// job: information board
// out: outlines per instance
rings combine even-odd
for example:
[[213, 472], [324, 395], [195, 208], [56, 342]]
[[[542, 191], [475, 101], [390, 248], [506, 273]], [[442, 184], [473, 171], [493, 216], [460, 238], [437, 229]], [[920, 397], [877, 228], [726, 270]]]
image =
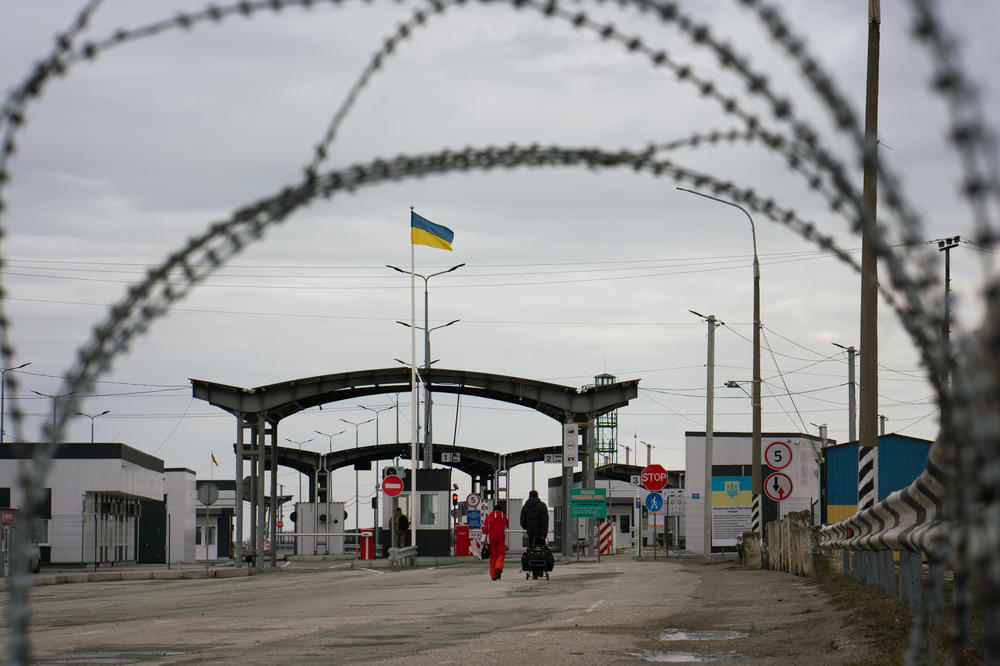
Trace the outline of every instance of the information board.
[[607, 513], [606, 496], [607, 488], [584, 488], [576, 489], [570, 488], [570, 518], [583, 518], [606, 517]]

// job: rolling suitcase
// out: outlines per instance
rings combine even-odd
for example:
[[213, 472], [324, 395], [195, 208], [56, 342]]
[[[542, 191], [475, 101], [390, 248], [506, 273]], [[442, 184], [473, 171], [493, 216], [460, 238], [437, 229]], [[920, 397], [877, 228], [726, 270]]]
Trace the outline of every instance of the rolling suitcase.
[[530, 546], [522, 555], [522, 571], [526, 572], [526, 579], [537, 579], [543, 576], [548, 580], [549, 578], [549, 572], [554, 568], [554, 558], [548, 547], [543, 543], [537, 543]]

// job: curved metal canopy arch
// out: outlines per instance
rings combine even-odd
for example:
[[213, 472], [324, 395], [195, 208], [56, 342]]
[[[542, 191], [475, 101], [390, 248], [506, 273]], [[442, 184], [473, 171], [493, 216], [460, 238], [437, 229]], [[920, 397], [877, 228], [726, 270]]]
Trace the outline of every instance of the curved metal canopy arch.
[[[315, 406], [377, 394], [404, 393], [410, 391], [410, 367], [399, 367], [347, 372], [291, 380], [249, 389], [191, 378], [193, 396], [240, 417], [250, 425], [261, 419], [274, 425], [285, 417]], [[419, 373], [433, 393], [450, 393], [487, 398], [531, 408], [561, 422], [585, 422], [625, 405], [637, 395], [638, 379], [582, 389], [540, 381], [490, 373], [433, 368]]]
[[[395, 458], [409, 459], [411, 452], [410, 442], [399, 442], [345, 449], [326, 454], [279, 446], [277, 450], [278, 466], [291, 468], [311, 476], [315, 471], [323, 469], [332, 471], [350, 466]], [[498, 468], [509, 469], [521, 464], [544, 461], [545, 455], [561, 453], [561, 445], [537, 447], [504, 454], [471, 447], [440, 444], [434, 450], [459, 454], [459, 462], [435, 461], [439, 464], [450, 466], [473, 477], [491, 476]], [[269, 457], [265, 462], [266, 469], [270, 469]]]

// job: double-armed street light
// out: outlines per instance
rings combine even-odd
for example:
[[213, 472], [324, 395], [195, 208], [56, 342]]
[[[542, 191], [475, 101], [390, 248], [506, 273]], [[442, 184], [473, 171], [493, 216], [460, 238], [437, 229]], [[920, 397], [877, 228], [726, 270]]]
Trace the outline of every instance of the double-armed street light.
[[57, 400], [63, 398], [76, 394], [76, 391], [58, 395], [46, 394], [38, 391], [32, 390], [32, 393], [52, 400], [52, 436], [54, 439], [56, 427], [56, 406]]
[[[354, 507], [355, 521], [355, 530], [359, 531], [359, 492], [358, 487], [359, 479], [358, 475], [357, 462], [355, 462], [355, 503]], [[355, 447], [357, 451], [359, 446], [358, 433], [360, 425], [363, 425], [376, 419], [373, 417], [364, 421], [356, 422], [342, 418], [340, 420], [355, 427]]]
[[110, 413], [110, 410], [105, 410], [97, 414], [92, 415], [81, 412], [77, 412], [77, 415], [84, 416], [91, 420], [91, 435], [90, 442], [93, 446], [94, 442], [94, 422], [96, 418], [103, 416]]
[[[332, 481], [330, 477], [330, 473], [327, 467], [328, 463], [327, 459], [324, 457], [323, 469], [326, 474], [327, 480], [327, 496], [326, 500], [328, 503], [331, 499], [332, 487]], [[332, 441], [334, 437], [344, 433], [347, 430], [342, 430], [332, 434], [327, 433], [316, 430], [316, 433], [328, 438], [328, 453], [332, 455]]]
[[380, 413], [391, 409], [395, 409], [397, 405], [391, 405], [381, 408], [374, 408], [362, 405], [359, 405], [360, 408], [374, 413], [375, 415], [374, 419], [376, 424], [376, 438], [375, 442], [376, 446], [380, 446], [379, 427], [379, 418]]
[[2, 445], [4, 441], [4, 428], [5, 398], [6, 372], [15, 371], [23, 368], [31, 364], [29, 361], [20, 365], [8, 368], [0, 368], [0, 445]]
[[[424, 331], [424, 371], [429, 371], [431, 363], [430, 346], [430, 332], [442, 328], [452, 325], [460, 320], [456, 319], [433, 328], [429, 327], [428, 283], [431, 278], [452, 272], [466, 265], [464, 262], [448, 269], [427, 275], [412, 272], [393, 265], [385, 265], [389, 268], [398, 272], [420, 278], [424, 281], [424, 327], [415, 327]], [[424, 468], [432, 468], [433, 457], [432, 448], [432, 403], [429, 383], [425, 378], [424, 382], [425, 398], [424, 439], [425, 446], [424, 453]], [[410, 327], [410, 323], [397, 320], [399, 324]]]
[[[291, 443], [298, 445], [299, 455], [299, 460], [301, 464], [302, 445], [312, 441], [316, 438], [310, 438], [306, 440], [299, 441], [288, 438], [285, 438], [285, 440]], [[302, 503], [302, 496], [301, 479], [302, 475], [300, 471], [299, 478], [298, 501]]]

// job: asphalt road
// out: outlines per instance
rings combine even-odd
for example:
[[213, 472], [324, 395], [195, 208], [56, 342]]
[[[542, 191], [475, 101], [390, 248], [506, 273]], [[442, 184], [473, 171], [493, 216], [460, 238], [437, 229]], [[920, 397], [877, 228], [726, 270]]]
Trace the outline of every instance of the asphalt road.
[[354, 570], [345, 562], [290, 563], [279, 571], [246, 578], [63, 584], [33, 589], [32, 652], [38, 663], [234, 663], [554, 664], [592, 664], [709, 659], [754, 664], [840, 663], [859, 656], [864, 646], [844, 639], [843, 618], [832, 610], [817, 589], [790, 575], [767, 571], [747, 571], [732, 563], [707, 564], [696, 561], [640, 562], [621, 556], [557, 566], [550, 580], [528, 581], [510, 567], [500, 582], [490, 581], [483, 563], [401, 570]]

